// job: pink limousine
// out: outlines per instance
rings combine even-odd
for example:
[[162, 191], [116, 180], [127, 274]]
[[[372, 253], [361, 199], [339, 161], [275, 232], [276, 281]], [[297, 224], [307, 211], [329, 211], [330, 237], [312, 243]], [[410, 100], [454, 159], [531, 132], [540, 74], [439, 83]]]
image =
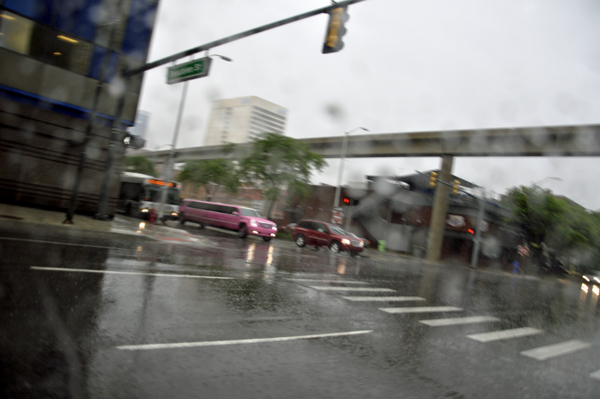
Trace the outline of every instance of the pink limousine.
[[240, 238], [244, 238], [249, 234], [263, 237], [263, 240], [267, 241], [276, 236], [277, 230], [277, 225], [266, 219], [256, 210], [233, 205], [209, 202], [191, 199], [185, 199], [179, 209], [179, 220], [181, 225], [187, 221], [199, 223], [201, 228], [206, 225], [228, 229], [237, 231]]

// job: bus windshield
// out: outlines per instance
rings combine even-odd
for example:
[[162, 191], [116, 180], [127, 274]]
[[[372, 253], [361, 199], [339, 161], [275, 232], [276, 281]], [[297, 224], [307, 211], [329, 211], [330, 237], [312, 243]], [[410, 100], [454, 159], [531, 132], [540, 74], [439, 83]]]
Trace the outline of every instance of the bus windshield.
[[[161, 186], [153, 185], [145, 185], [145, 192], [144, 199], [147, 201], [159, 203], [161, 199]], [[174, 205], [178, 205], [179, 201], [179, 190], [174, 188], [168, 188], [167, 193], [167, 197], [164, 204]]]

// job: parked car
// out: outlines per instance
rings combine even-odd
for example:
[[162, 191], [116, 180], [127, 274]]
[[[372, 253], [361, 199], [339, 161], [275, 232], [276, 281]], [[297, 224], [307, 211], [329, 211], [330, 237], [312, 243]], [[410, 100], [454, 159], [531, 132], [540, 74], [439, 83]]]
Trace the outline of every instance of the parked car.
[[189, 199], [185, 199], [179, 209], [179, 220], [182, 225], [187, 221], [199, 223], [201, 228], [207, 225], [238, 231], [239, 238], [245, 238], [248, 234], [253, 235], [261, 236], [264, 241], [268, 241], [275, 237], [277, 232], [277, 224], [266, 219], [256, 210], [239, 206]]
[[337, 253], [341, 251], [348, 251], [351, 255], [355, 255], [363, 251], [364, 245], [363, 241], [355, 237], [348, 235], [348, 233], [338, 226], [328, 223], [316, 220], [305, 219], [298, 222], [294, 229], [292, 235], [298, 247], [303, 247], [306, 245], [318, 247], [324, 246], [330, 249], [332, 253]]

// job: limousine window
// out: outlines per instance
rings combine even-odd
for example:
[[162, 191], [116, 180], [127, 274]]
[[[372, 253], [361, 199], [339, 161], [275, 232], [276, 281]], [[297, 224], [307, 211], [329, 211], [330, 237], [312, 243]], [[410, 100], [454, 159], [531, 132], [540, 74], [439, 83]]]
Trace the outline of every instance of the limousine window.
[[253, 209], [245, 208], [240, 208], [241, 210], [242, 215], [245, 216], [251, 217], [264, 218], [259, 212]]

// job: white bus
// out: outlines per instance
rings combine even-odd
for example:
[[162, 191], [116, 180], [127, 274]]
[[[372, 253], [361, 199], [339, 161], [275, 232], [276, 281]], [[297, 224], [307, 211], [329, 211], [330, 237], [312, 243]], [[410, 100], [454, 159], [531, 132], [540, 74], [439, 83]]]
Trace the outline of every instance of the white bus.
[[121, 176], [121, 182], [117, 209], [129, 216], [136, 217], [147, 218], [153, 207], [158, 216], [161, 197], [161, 192], [164, 186], [167, 185], [167, 194], [163, 211], [165, 220], [174, 220], [178, 218], [179, 204], [179, 196], [181, 189], [181, 185], [176, 182], [167, 182], [149, 175], [130, 172], [123, 172]]

